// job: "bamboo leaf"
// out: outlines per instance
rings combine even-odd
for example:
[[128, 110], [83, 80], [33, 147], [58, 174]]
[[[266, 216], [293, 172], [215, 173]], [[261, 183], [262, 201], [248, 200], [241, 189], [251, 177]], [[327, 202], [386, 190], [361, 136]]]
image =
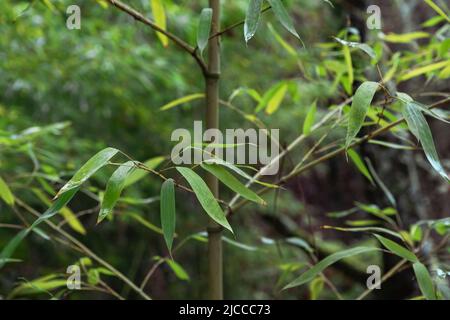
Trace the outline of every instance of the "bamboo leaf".
[[[151, 7], [154, 20], [155, 24], [161, 28], [161, 29], [166, 30], [166, 17], [165, 10], [163, 5], [162, 0], [151, 0]], [[157, 32], [157, 35], [164, 47], [167, 47], [169, 43], [169, 38], [168, 40], [167, 36], [160, 32]]]
[[450, 179], [444, 169], [439, 159], [434, 143], [431, 131], [424, 116], [421, 111], [416, 105], [415, 103], [409, 102], [405, 102], [406, 105], [403, 111], [404, 116], [410, 130], [414, 135], [420, 142], [422, 146], [426, 156], [428, 160], [432, 166], [439, 174], [442, 177], [448, 182], [450, 182]]
[[12, 193], [10, 189], [4, 180], [0, 177], [0, 196], [5, 202], [7, 204], [10, 206], [13, 206], [15, 201], [14, 195]]
[[357, 152], [352, 149], [348, 149], [347, 152], [347, 153], [352, 161], [360, 172], [373, 184], [374, 182], [372, 177], [368, 169], [361, 158], [360, 157]]
[[432, 279], [427, 269], [423, 264], [419, 262], [415, 262], [413, 265], [414, 272], [416, 276], [419, 286], [420, 289], [424, 297], [428, 300], [436, 300], [436, 295]]
[[363, 51], [373, 59], [376, 57], [375, 51], [368, 45], [363, 43], [356, 42], [352, 42], [340, 39], [341, 38], [334, 37], [335, 40], [341, 44], [348, 47], [352, 48], [356, 48]]
[[59, 212], [72, 198], [80, 188], [74, 188], [76, 189], [71, 189], [64, 193], [54, 202], [52, 206], [48, 209], [37, 219], [33, 223], [29, 228], [21, 230], [19, 233], [10, 240], [0, 253], [0, 269], [2, 268], [15, 251], [24, 238], [36, 227], [41, 223], [49, 219]]
[[413, 262], [413, 263], [418, 261], [418, 260], [415, 254], [404, 247], [391, 240], [381, 236], [375, 234], [375, 237], [382, 243], [384, 247], [393, 253], [409, 261]]
[[180, 280], [189, 281], [190, 279], [189, 275], [187, 273], [184, 269], [183, 267], [173, 260], [169, 259], [166, 259], [165, 261], [175, 274]]
[[265, 110], [268, 115], [272, 114], [278, 110], [286, 94], [288, 89], [288, 83], [284, 83], [276, 89], [273, 93], [273, 94], [270, 98], [267, 103], [267, 106]]
[[348, 232], [370, 232], [385, 233], [393, 236], [401, 240], [402, 240], [402, 236], [397, 233], [391, 230], [385, 228], [379, 227], [360, 227], [346, 228], [330, 226], [323, 226], [324, 229], [331, 229], [339, 231]]
[[354, 74], [352, 58], [350, 50], [347, 46], [343, 46], [343, 49], [342, 47], [346, 67], [347, 69], [347, 73], [348, 77], [347, 81], [344, 86], [346, 91], [348, 94], [352, 94], [353, 90]]
[[203, 93], [195, 93], [197, 94], [193, 94], [182, 97], [172, 101], [168, 103], [161, 107], [160, 108], [161, 111], [165, 111], [173, 108], [182, 104], [195, 100], [201, 99], [205, 97], [205, 94]]
[[106, 148], [99, 152], [87, 161], [75, 174], [60, 190], [57, 194], [55, 198], [57, 198], [66, 192], [74, 189], [79, 187], [101, 168], [106, 165], [108, 161], [118, 153], [118, 150], [114, 148]]
[[317, 110], [317, 105], [315, 101], [310, 108], [304, 121], [303, 128], [303, 134], [305, 135], [309, 135], [311, 131], [311, 129], [314, 123], [315, 119], [316, 112]]
[[212, 17], [213, 12], [211, 8], [204, 8], [201, 13], [197, 32], [197, 45], [200, 51], [202, 54], [207, 45], [210, 34], [211, 27]]
[[261, 13], [261, 11], [263, 0], [250, 0], [249, 3], [246, 15], [244, 27], [244, 37], [246, 42], [248, 42], [255, 34], [258, 27]]
[[364, 82], [357, 90], [354, 96], [349, 116], [346, 140], [346, 148], [348, 149], [353, 139], [356, 137], [362, 126], [368, 110], [370, 106], [374, 96], [378, 88], [379, 84], [375, 82]]
[[450, 62], [448, 61], [440, 61], [442, 62], [435, 63], [425, 66], [411, 70], [404, 74], [399, 78], [399, 82], [401, 81], [405, 81], [419, 76], [430, 72], [445, 68], [450, 66]]
[[395, 43], [409, 43], [415, 40], [431, 37], [428, 33], [419, 31], [420, 32], [416, 32], [401, 34], [390, 33], [388, 34], [384, 34], [380, 37], [384, 40], [388, 42]]
[[162, 184], [161, 191], [160, 212], [161, 224], [164, 235], [164, 239], [170, 252], [172, 247], [175, 230], [176, 221], [175, 200], [174, 180], [168, 179]]
[[111, 176], [107, 184], [106, 188], [101, 205], [101, 207], [97, 221], [98, 224], [111, 213], [119, 198], [123, 189], [124, 189], [126, 180], [129, 175], [135, 170], [135, 167], [133, 161], [128, 161], [120, 166]]
[[266, 205], [265, 201], [261, 198], [255, 193], [244, 185], [231, 174], [222, 167], [216, 164], [211, 164], [201, 163], [202, 168], [209, 172], [215, 176], [223, 183], [232, 190], [248, 200], [255, 202], [262, 205]]
[[312, 280], [317, 276], [325, 269], [336, 262], [342, 259], [347, 258], [359, 254], [367, 252], [379, 250], [378, 248], [370, 247], [357, 247], [341, 251], [330, 255], [319, 262], [296, 279], [284, 287], [283, 290], [299, 286], [304, 284]]
[[300, 39], [300, 37], [295, 29], [293, 22], [293, 21], [286, 10], [283, 4], [280, 0], [268, 0], [269, 4], [270, 4], [275, 15], [279, 21], [283, 26], [286, 29], [293, 35], [299, 39]]
[[215, 221], [233, 233], [233, 231], [227, 220], [223, 211], [212, 193], [202, 178], [198, 175], [192, 170], [188, 168], [184, 167], [175, 167], [183, 176], [188, 182], [195, 194], [201, 205], [208, 215]]

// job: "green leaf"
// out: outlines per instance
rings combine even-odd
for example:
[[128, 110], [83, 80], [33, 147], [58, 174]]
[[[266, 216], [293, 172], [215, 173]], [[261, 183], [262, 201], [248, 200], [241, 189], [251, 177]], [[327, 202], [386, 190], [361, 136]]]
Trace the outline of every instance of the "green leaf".
[[373, 184], [373, 179], [368, 169], [360, 157], [357, 152], [352, 149], [348, 149], [347, 152], [347, 153], [352, 161], [361, 173]]
[[201, 54], [207, 46], [210, 34], [212, 18], [213, 12], [211, 8], [204, 8], [201, 12], [198, 28], [197, 33], [197, 45], [200, 51]]
[[368, 158], [365, 158], [368, 168], [373, 178], [386, 196], [389, 201], [392, 205], [392, 206], [396, 207], [396, 201], [394, 196], [393, 195], [378, 175], [373, 166], [371, 162]]
[[120, 166], [111, 176], [108, 181], [104, 195], [102, 200], [101, 207], [97, 221], [98, 224], [106, 217], [111, 213], [119, 198], [123, 189], [124, 189], [126, 180], [129, 175], [135, 170], [135, 167], [133, 161], [128, 161]]
[[171, 252], [175, 229], [176, 221], [175, 198], [174, 183], [173, 179], [169, 179], [163, 182], [161, 189], [160, 204], [161, 225], [164, 234], [164, 238], [168, 248]]
[[261, 11], [263, 0], [250, 0], [249, 3], [246, 15], [244, 27], [244, 37], [246, 42], [248, 42], [255, 34], [258, 27], [259, 22], [261, 13]]
[[188, 95], [177, 99], [170, 102], [161, 107], [160, 108], [161, 111], [165, 111], [173, 108], [179, 105], [195, 100], [201, 99], [205, 97], [205, 94], [203, 93], [196, 93], [194, 94]]
[[315, 120], [316, 110], [317, 112], [317, 105], [315, 101], [310, 108], [304, 121], [303, 128], [303, 134], [305, 135], [309, 135], [310, 132]]
[[368, 45], [363, 43], [355, 42], [351, 42], [340, 39], [336, 37], [333, 38], [338, 42], [343, 45], [351, 48], [355, 48], [359, 49], [363, 51], [373, 59], [376, 58], [376, 55], [374, 50]]
[[183, 267], [173, 260], [169, 259], [166, 259], [165, 261], [175, 274], [180, 280], [189, 281], [190, 279], [189, 275], [187, 273], [184, 269]]
[[0, 177], [0, 196], [5, 202], [7, 204], [11, 206], [13, 206], [15, 201], [14, 195], [12, 193], [10, 189], [4, 180]]
[[370, 106], [374, 96], [378, 88], [379, 84], [375, 82], [364, 82], [357, 90], [354, 96], [349, 116], [346, 140], [346, 148], [348, 148], [355, 137], [356, 137], [362, 126], [368, 110]]
[[215, 176], [223, 183], [232, 190], [237, 193], [241, 196], [251, 201], [264, 205], [266, 204], [264, 200], [251, 190], [244, 185], [225, 169], [221, 166], [216, 164], [211, 164], [201, 163], [202, 168], [209, 172]]
[[383, 245], [387, 249], [393, 253], [405, 259], [414, 263], [414, 262], [419, 261], [418, 260], [415, 254], [404, 247], [391, 240], [381, 236], [375, 234], [375, 236]]
[[310, 298], [312, 300], [317, 300], [323, 289], [324, 285], [324, 281], [322, 277], [320, 275], [313, 280], [311, 282], [309, 286]]
[[420, 32], [416, 32], [401, 34], [390, 33], [386, 35], [382, 33], [381, 37], [382, 39], [388, 42], [395, 43], [409, 43], [415, 40], [431, 37], [430, 36], [429, 34], [425, 32], [419, 31]]
[[444, 11], [437, 5], [431, 0], [423, 0], [434, 10], [442, 17], [448, 22], [450, 23], [450, 19]]
[[391, 230], [385, 228], [377, 227], [362, 227], [346, 228], [330, 226], [323, 226], [323, 229], [331, 229], [339, 231], [348, 232], [373, 232], [390, 234], [391, 235], [398, 238], [398, 239], [402, 240], [402, 239], [401, 235]]
[[[161, 28], [161, 29], [166, 30], [166, 16], [163, 4], [161, 0], [151, 0], [151, 7], [154, 20], [155, 24]], [[163, 33], [157, 32], [157, 35], [164, 47], [167, 47], [169, 43], [169, 39]]]
[[449, 66], [450, 66], [450, 62], [448, 61], [440, 61], [442, 62], [435, 63], [425, 66], [421, 67], [411, 70], [404, 74], [399, 78], [399, 82], [408, 80], [419, 76], [430, 72], [445, 68]]
[[206, 184], [200, 176], [190, 169], [185, 167], [175, 167], [183, 176], [188, 182], [195, 194], [201, 205], [208, 215], [215, 221], [233, 233], [233, 231], [227, 220], [223, 211], [212, 193]]
[[79, 187], [101, 168], [106, 165], [109, 160], [117, 154], [119, 150], [112, 148], [106, 148], [99, 152], [87, 161], [75, 174], [60, 190], [57, 194], [56, 198], [60, 196], [64, 193], [68, 191]]
[[312, 280], [317, 276], [325, 269], [339, 260], [359, 254], [367, 252], [379, 250], [378, 248], [370, 247], [357, 247], [341, 251], [330, 255], [319, 262], [296, 279], [284, 287], [283, 290], [299, 286], [304, 284]]
[[267, 102], [267, 106], [265, 110], [268, 115], [270, 115], [277, 111], [286, 94], [288, 87], [288, 83], [284, 83], [278, 87], [273, 93], [273, 94]]
[[299, 39], [300, 39], [300, 37], [295, 29], [293, 22], [291, 18], [285, 8], [283, 4], [280, 0], [268, 0], [269, 4], [270, 4], [275, 15], [279, 21], [283, 26], [285, 28], [292, 34]]
[[428, 160], [432, 166], [439, 174], [442, 177], [448, 182], [450, 182], [450, 179], [444, 169], [439, 159], [434, 143], [431, 131], [424, 116], [421, 111], [416, 105], [415, 103], [409, 102], [405, 102], [406, 105], [403, 111], [404, 116], [410, 130], [420, 142]]
[[33, 223], [29, 228], [21, 230], [18, 234], [11, 239], [3, 249], [0, 254], [0, 269], [4, 266], [7, 260], [11, 258], [12, 255], [15, 251], [18, 246], [27, 235], [37, 226], [44, 221], [49, 219], [59, 212], [72, 198], [80, 188], [76, 188], [68, 191], [64, 193], [54, 202], [52, 206], [37, 219]]
[[[129, 176], [127, 178], [125, 184], [125, 188], [137, 182], [146, 176], [149, 172], [146, 170], [141, 169], [137, 168], [139, 169], [132, 171]], [[151, 170], [155, 169], [159, 165], [166, 159], [162, 156], [158, 156], [150, 159], [144, 162], [145, 167]]]
[[428, 300], [436, 300], [436, 295], [433, 284], [432, 279], [427, 269], [423, 264], [419, 262], [415, 262], [413, 265], [414, 272], [416, 276], [419, 286], [420, 289], [423, 295]]
[[350, 50], [346, 45], [342, 49], [345, 61], [345, 63], [347, 70], [348, 77], [344, 83], [344, 88], [348, 94], [352, 94], [353, 92], [354, 72], [352, 58]]

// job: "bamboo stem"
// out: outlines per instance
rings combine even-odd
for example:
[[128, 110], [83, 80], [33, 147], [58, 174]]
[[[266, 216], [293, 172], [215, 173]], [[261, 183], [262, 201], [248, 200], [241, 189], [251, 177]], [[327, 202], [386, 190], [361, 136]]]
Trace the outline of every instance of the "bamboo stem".
[[[220, 67], [220, 37], [215, 37], [209, 40], [208, 51], [208, 71], [205, 75], [206, 91], [206, 129], [219, 128], [219, 89]], [[208, 260], [209, 268], [208, 273], [209, 299], [214, 300], [219, 300], [223, 299], [223, 272], [222, 249], [222, 227], [210, 219], [207, 230], [208, 232]], [[209, 0], [209, 5], [213, 12], [211, 29], [211, 33], [214, 34], [220, 30], [220, 0]], [[219, 187], [217, 178], [213, 175], [208, 173], [206, 177], [207, 184], [215, 197], [219, 199]]]

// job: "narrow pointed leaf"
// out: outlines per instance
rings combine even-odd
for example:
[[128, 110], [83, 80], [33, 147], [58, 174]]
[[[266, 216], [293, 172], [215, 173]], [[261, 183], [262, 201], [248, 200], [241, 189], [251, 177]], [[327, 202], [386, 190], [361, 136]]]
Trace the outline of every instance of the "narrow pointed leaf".
[[436, 300], [436, 294], [434, 288], [433, 282], [429, 272], [426, 267], [421, 263], [416, 261], [413, 265], [414, 272], [416, 276], [419, 286], [420, 289], [424, 297], [428, 300]]
[[265, 110], [267, 114], [271, 115], [272, 114], [278, 110], [286, 94], [288, 89], [288, 83], [284, 83], [274, 91], [273, 94], [269, 100], [268, 99], [266, 110]]
[[358, 154], [357, 152], [352, 149], [348, 149], [347, 152], [347, 153], [352, 161], [360, 172], [373, 184], [373, 179], [368, 169], [361, 158]]
[[[166, 17], [165, 10], [163, 5], [162, 0], [151, 0], [151, 7], [154, 20], [154, 21], [158, 27], [159, 26], [161, 29], [166, 30]], [[169, 39], [163, 33], [157, 32], [157, 35], [164, 47], [167, 47], [169, 43]]]
[[8, 205], [13, 206], [15, 201], [14, 195], [12, 193], [10, 189], [4, 180], [0, 177], [0, 196]]
[[356, 48], [361, 50], [371, 57], [371, 58], [375, 58], [377, 56], [376, 55], [374, 51], [369, 45], [362, 43], [356, 42], [352, 42], [340, 39], [336, 37], [334, 37], [335, 40], [341, 44], [348, 47], [352, 48]]
[[106, 148], [99, 152], [87, 161], [75, 174], [60, 190], [56, 196], [57, 197], [68, 191], [79, 187], [101, 168], [106, 165], [108, 161], [118, 153], [118, 150], [114, 148]]
[[101, 222], [103, 219], [111, 213], [119, 198], [123, 189], [124, 189], [126, 180], [129, 175], [135, 170], [135, 167], [133, 161], [128, 161], [120, 166], [111, 176], [107, 184], [106, 188], [101, 205], [101, 207], [97, 221], [97, 223]]
[[184, 167], [175, 167], [183, 176], [188, 182], [195, 194], [201, 205], [208, 215], [216, 222], [232, 232], [233, 231], [227, 220], [223, 211], [212, 193], [202, 178], [198, 175], [192, 170], [188, 168]]
[[374, 96], [378, 88], [379, 84], [375, 82], [364, 82], [357, 90], [354, 96], [349, 116], [346, 140], [346, 148], [348, 148], [354, 138], [356, 137], [362, 126], [368, 110], [370, 106]]
[[244, 185], [223, 167], [215, 164], [210, 164], [202, 163], [202, 168], [206, 170], [215, 176], [223, 183], [232, 190], [237, 193], [241, 196], [249, 200], [260, 204], [265, 206], [265, 201], [261, 198], [255, 193]]
[[182, 97], [172, 101], [166, 104], [160, 108], [161, 111], [165, 111], [171, 109], [180, 105], [191, 101], [200, 99], [204, 98], [205, 94], [203, 93], [195, 93], [197, 94], [193, 94]]
[[165, 261], [175, 274], [180, 280], [189, 281], [190, 279], [189, 275], [188, 274], [181, 265], [176, 262], [175, 261], [170, 259], [166, 259]]
[[292, 34], [299, 39], [300, 39], [300, 37], [297, 32], [294, 26], [293, 21], [286, 10], [281, 0], [268, 0], [269, 4], [270, 4], [275, 15], [281, 24]]
[[259, 22], [261, 13], [261, 11], [263, 0], [250, 0], [246, 15], [244, 27], [244, 37], [246, 42], [248, 42], [255, 34], [258, 27]]
[[302, 274], [302, 275], [283, 288], [287, 289], [299, 286], [311, 281], [324, 270], [331, 265], [340, 260], [346, 258], [363, 253], [368, 252], [379, 250], [378, 248], [370, 247], [357, 247], [350, 249], [341, 251], [328, 256], [319, 262], [310, 269]]
[[407, 102], [403, 112], [405, 118], [407, 123], [410, 130], [416, 137], [420, 142], [428, 160], [432, 166], [439, 174], [442, 177], [448, 182], [450, 182], [450, 179], [444, 169], [439, 159], [434, 143], [431, 131], [425, 118], [420, 109], [413, 103]]
[[386, 238], [379, 235], [375, 235], [376, 238], [382, 243], [384, 247], [393, 253], [409, 261], [413, 262], [413, 263], [418, 261], [418, 260], [415, 254], [404, 247], [391, 240]]
[[164, 234], [164, 238], [168, 248], [171, 252], [175, 229], [176, 222], [175, 199], [174, 180], [168, 179], [163, 183], [161, 188], [160, 205], [161, 226]]
[[315, 120], [316, 110], [317, 112], [317, 105], [315, 101], [310, 108], [304, 121], [303, 128], [303, 134], [305, 135], [309, 135], [310, 132]]
[[26, 236], [37, 226], [44, 221], [49, 219], [59, 212], [72, 198], [80, 188], [76, 188], [68, 191], [63, 194], [54, 202], [52, 206], [37, 219], [33, 223], [29, 228], [21, 230], [17, 235], [12, 238], [2, 250], [0, 253], [0, 270], [8, 260], [9, 260], [19, 245]]
[[213, 12], [211, 8], [204, 8], [201, 13], [197, 32], [197, 45], [201, 54], [207, 46], [211, 28], [212, 16]]

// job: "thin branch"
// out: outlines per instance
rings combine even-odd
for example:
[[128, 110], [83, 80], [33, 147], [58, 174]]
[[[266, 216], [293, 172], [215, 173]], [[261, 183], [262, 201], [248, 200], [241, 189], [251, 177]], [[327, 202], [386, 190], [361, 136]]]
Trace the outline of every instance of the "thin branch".
[[205, 63], [193, 47], [180, 38], [168, 31], [163, 29], [156, 24], [152, 21], [136, 10], [118, 0], [108, 0], [109, 3], [124, 12], [131, 16], [135, 19], [149, 26], [156, 31], [164, 35], [182, 49], [191, 55], [195, 60], [201, 69], [204, 74], [207, 74], [207, 67]]

